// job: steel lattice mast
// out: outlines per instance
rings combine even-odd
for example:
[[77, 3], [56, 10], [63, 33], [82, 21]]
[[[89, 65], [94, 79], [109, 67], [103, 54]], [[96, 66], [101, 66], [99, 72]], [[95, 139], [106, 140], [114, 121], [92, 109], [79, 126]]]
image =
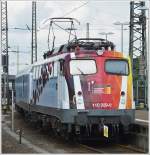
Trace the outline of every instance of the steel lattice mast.
[[1, 83], [3, 83], [2, 88], [3, 88], [2, 92], [3, 92], [2, 96], [5, 100], [6, 102], [4, 103], [8, 104], [8, 90], [9, 86], [8, 79], [9, 81], [8, 77], [9, 73], [8, 62], [8, 26], [7, 11], [7, 1], [1, 1], [1, 56], [3, 71], [4, 81]]
[[32, 3], [32, 49], [31, 60], [31, 64], [32, 64], [37, 61], [37, 33], [36, 18], [36, 3], [34, 0]]
[[[145, 10], [139, 9], [145, 6], [145, 2], [143, 1], [137, 2], [131, 1], [130, 4], [130, 35], [129, 50], [129, 54], [131, 58], [132, 62], [133, 78], [134, 83], [133, 84], [134, 88], [138, 87], [137, 84], [140, 80], [143, 84], [144, 82], [145, 92], [145, 105], [147, 102], [147, 64], [147, 60], [146, 35], [146, 17]], [[136, 95], [138, 91], [138, 88], [134, 90], [136, 90]]]
[[141, 56], [143, 56], [145, 60], [146, 58], [146, 19], [145, 10], [140, 10], [141, 7], [145, 6], [145, 2], [140, 2], [134, 3], [136, 2], [132, 1], [130, 3], [130, 44], [129, 46], [130, 56], [132, 59], [133, 61], [133, 57], [137, 57], [137, 53], [139, 52]]

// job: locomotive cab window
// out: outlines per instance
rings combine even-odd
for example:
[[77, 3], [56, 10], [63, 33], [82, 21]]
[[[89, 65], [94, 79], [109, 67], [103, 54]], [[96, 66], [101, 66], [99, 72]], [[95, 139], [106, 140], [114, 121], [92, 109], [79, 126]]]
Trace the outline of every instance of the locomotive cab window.
[[105, 69], [106, 73], [120, 75], [126, 75], [126, 77], [129, 73], [129, 68], [128, 61], [127, 60], [119, 59], [108, 59], [110, 60], [106, 60], [105, 65]]
[[95, 60], [89, 60], [91, 59], [86, 60], [82, 59], [74, 59], [70, 61], [70, 73], [73, 75], [82, 75], [95, 74], [97, 71]]

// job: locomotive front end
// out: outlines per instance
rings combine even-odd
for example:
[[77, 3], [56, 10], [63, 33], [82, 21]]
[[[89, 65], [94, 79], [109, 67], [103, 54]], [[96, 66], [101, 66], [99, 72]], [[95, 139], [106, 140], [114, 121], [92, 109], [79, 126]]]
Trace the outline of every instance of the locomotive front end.
[[132, 74], [130, 58], [126, 57], [120, 52], [105, 50], [101, 53], [96, 50], [81, 50], [80, 51], [78, 47], [78, 52], [72, 57], [69, 65], [70, 69], [70, 73], [73, 77], [75, 94], [74, 93], [73, 102], [75, 109], [77, 109], [78, 113], [75, 117], [75, 125], [78, 131], [80, 126], [81, 136], [88, 132], [88, 134], [104, 135], [104, 130], [108, 128], [109, 134], [105, 134], [109, 137], [111, 137], [124, 131], [128, 131], [128, 126], [134, 122], [134, 114], [135, 106], [133, 100]]

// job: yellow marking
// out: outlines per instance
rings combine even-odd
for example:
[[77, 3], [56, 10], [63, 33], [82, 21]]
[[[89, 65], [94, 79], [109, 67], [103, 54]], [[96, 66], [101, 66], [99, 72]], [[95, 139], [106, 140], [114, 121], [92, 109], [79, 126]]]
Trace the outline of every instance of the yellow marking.
[[108, 139], [108, 126], [104, 125], [104, 129], [103, 127], [104, 131], [104, 137], [107, 137]]

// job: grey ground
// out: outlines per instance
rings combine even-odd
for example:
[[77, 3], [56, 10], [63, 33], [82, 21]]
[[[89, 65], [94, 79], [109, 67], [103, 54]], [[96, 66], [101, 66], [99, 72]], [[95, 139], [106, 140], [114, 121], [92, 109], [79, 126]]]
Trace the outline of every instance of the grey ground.
[[93, 153], [93, 151], [88, 150], [84, 148], [83, 148], [77, 144], [73, 143], [74, 144], [70, 144], [61, 139], [58, 139], [53, 136], [36, 129], [26, 122], [25, 122], [23, 118], [19, 113], [15, 112], [15, 133], [21, 126], [22, 128], [24, 133], [23, 136], [24, 139], [22, 140], [23, 142], [24, 143], [20, 144], [19, 145], [18, 136], [19, 135], [15, 134], [16, 137], [12, 136], [11, 125], [11, 116], [10, 118], [11, 113], [8, 114], [10, 115], [3, 115], [2, 119], [2, 153]]
[[[95, 153], [95, 152], [82, 147], [79, 145], [75, 143], [68, 143], [61, 139], [56, 138], [52, 133], [51, 135], [51, 131], [45, 132], [42, 131], [34, 128], [32, 125], [33, 124], [26, 123], [24, 119], [19, 113], [15, 112], [15, 123], [14, 125], [15, 129], [13, 133], [11, 130], [11, 114], [10, 111], [7, 115], [3, 115], [2, 118], [2, 153]], [[148, 111], [142, 110], [137, 110], [136, 113], [136, 117], [137, 119], [141, 119], [148, 120]], [[19, 138], [16, 132], [20, 127], [23, 129], [23, 137], [22, 144], [19, 144], [18, 138]]]

